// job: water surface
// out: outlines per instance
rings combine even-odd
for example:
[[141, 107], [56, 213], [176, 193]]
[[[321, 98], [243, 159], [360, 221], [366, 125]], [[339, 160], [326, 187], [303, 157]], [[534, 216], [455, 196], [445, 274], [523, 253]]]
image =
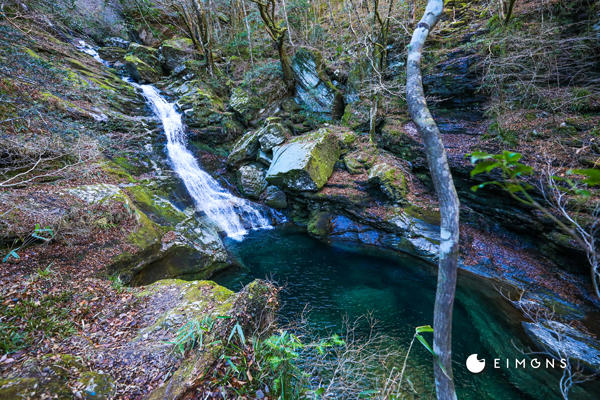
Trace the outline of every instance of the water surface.
[[[433, 267], [409, 256], [391, 258], [366, 254], [362, 252], [328, 246], [295, 229], [281, 227], [274, 230], [252, 232], [241, 242], [227, 241], [228, 247], [244, 267], [227, 272], [215, 278], [217, 282], [235, 290], [256, 278], [271, 278], [286, 287], [281, 296], [283, 318], [295, 318], [308, 306], [310, 324], [324, 335], [341, 331], [344, 319], [354, 320], [368, 313], [378, 320], [378, 330], [393, 337], [392, 345], [404, 351], [412, 338], [415, 326], [431, 324], [436, 281]], [[493, 358], [523, 358], [518, 349], [523, 349], [530, 345], [520, 326], [521, 317], [498, 293], [492, 285], [481, 279], [460, 274], [454, 316], [453, 356], [455, 377], [459, 399], [552, 399], [560, 397], [558, 390], [559, 371], [509, 368], [497, 369], [487, 368], [480, 374], [471, 374], [463, 364], [467, 356], [475, 352], [490, 363]], [[417, 344], [411, 354], [409, 377], [423, 398], [435, 398], [430, 354]], [[571, 399], [589, 399], [596, 398], [588, 392], [580, 391], [571, 395]]]

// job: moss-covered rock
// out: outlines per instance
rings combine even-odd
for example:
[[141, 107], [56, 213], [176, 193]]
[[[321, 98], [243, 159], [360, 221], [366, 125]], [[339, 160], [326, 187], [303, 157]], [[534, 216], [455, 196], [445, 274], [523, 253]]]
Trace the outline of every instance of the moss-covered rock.
[[223, 101], [215, 92], [211, 87], [198, 78], [193, 80], [185, 82], [173, 89], [174, 94], [178, 97], [177, 104], [183, 112], [183, 118], [185, 123], [196, 132], [196, 139], [201, 140], [206, 139], [208, 135], [219, 133], [223, 133], [223, 120], [226, 119], [231, 122], [230, 114], [224, 113], [224, 105]]
[[123, 48], [119, 47], [102, 47], [98, 49], [98, 53], [101, 58], [109, 62], [113, 62], [120, 61], [124, 59], [127, 52], [127, 50]]
[[[227, 316], [231, 319], [220, 319], [209, 332], [205, 333], [204, 343], [208, 343], [201, 349], [194, 349], [182, 363], [169, 380], [154, 390], [148, 398], [153, 400], [180, 398], [193, 389], [199, 377], [203, 376], [207, 369], [224, 354], [224, 346], [233, 324], [238, 323], [247, 334], [255, 332], [265, 332], [268, 326], [272, 326], [278, 306], [277, 289], [273, 286], [263, 281], [256, 280], [249, 284], [237, 294], [231, 292], [211, 282], [204, 281], [196, 282], [167, 281], [150, 287], [151, 291], [162, 291], [165, 284], [171, 285], [176, 284], [186, 287], [183, 298], [194, 300], [171, 310], [163, 316], [159, 317], [156, 323], [142, 336], [151, 336], [153, 332], [160, 332], [164, 329], [173, 330], [182, 324], [190, 320], [190, 316], [195, 314], [197, 319], [201, 316]], [[200, 291], [200, 295], [195, 294]]]
[[124, 59], [125, 63], [125, 67], [134, 80], [144, 83], [151, 82], [155, 82], [159, 80], [161, 76], [161, 73], [159, 69], [150, 65], [146, 63], [141, 59], [131, 54], [127, 54]]
[[124, 49], [128, 49], [128, 48], [131, 43], [129, 40], [126, 40], [120, 37], [110, 37], [106, 39], [103, 42], [106, 47], [116, 47]]
[[318, 237], [326, 237], [330, 232], [330, 224], [331, 214], [327, 212], [314, 212], [310, 217], [309, 221], [307, 225], [307, 231], [312, 235]]
[[297, 191], [317, 191], [326, 183], [332, 172], [334, 165], [339, 158], [340, 152], [338, 137], [327, 128], [322, 128], [311, 133], [298, 137], [287, 143], [274, 149], [273, 161], [267, 173], [266, 180], [270, 183], [288, 190]]
[[152, 47], [142, 45], [135, 43], [130, 43], [130, 44], [127, 50], [129, 54], [133, 55], [152, 67], [157, 69], [160, 68], [159, 57], [159, 50]]
[[405, 176], [400, 168], [387, 162], [378, 162], [369, 169], [368, 174], [369, 183], [378, 186], [383, 193], [394, 202], [399, 202], [404, 199], [408, 189]]
[[300, 48], [295, 53], [292, 63], [292, 67], [298, 79], [296, 87], [297, 100], [309, 110], [316, 113], [332, 114], [334, 110], [334, 105], [336, 98], [337, 89], [330, 80], [325, 71], [324, 65], [320, 54], [312, 49]]
[[107, 374], [98, 372], [89, 371], [81, 374], [79, 381], [83, 387], [83, 391], [86, 399], [92, 400], [93, 399], [102, 400], [111, 399], [115, 390], [115, 385], [111, 376]]
[[283, 209], [287, 208], [287, 198], [285, 193], [277, 187], [271, 185], [266, 188], [265, 193], [264, 200], [266, 205], [273, 208], [279, 209]]
[[244, 89], [237, 87], [231, 91], [231, 95], [229, 101], [229, 107], [241, 117], [242, 119], [247, 121], [253, 112], [255, 111], [249, 95]]
[[172, 72], [176, 70], [185, 68], [185, 61], [193, 59], [195, 50], [192, 40], [188, 38], [173, 38], [163, 42], [159, 49], [159, 60], [167, 72]]
[[249, 131], [242, 136], [233, 146], [227, 158], [227, 164], [231, 166], [239, 165], [242, 162], [256, 159], [260, 145], [259, 141], [260, 133], [259, 131]]
[[285, 141], [287, 137], [291, 135], [288, 129], [281, 124], [277, 118], [269, 118], [266, 125], [258, 131], [259, 137], [259, 141], [261, 150], [265, 152], [269, 152], [276, 146], [281, 145]]

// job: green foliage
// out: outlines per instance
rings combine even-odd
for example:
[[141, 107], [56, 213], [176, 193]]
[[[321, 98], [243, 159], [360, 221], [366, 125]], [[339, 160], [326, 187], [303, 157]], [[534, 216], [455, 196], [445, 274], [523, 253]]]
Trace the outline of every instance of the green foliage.
[[270, 375], [274, 377], [272, 384], [272, 389], [277, 398], [286, 399], [298, 398], [303, 390], [302, 386], [298, 387], [294, 383], [302, 381], [303, 377], [302, 372], [297, 365], [297, 361], [300, 356], [299, 352], [304, 346], [300, 340], [293, 334], [284, 331], [277, 335], [273, 335], [258, 345], [259, 354], [269, 370]]
[[518, 143], [518, 132], [510, 129], [505, 129], [496, 121], [489, 125], [489, 131], [500, 139], [504, 143], [510, 146], [516, 146]]
[[585, 178], [583, 182], [590, 186], [596, 186], [600, 185], [600, 169], [575, 169], [567, 171], [570, 174], [575, 174], [584, 176]]
[[496, 169], [501, 170], [503, 180], [498, 180], [488, 181], [471, 187], [472, 192], [490, 185], [495, 185], [500, 187], [512, 194], [523, 192], [532, 186], [520, 180], [523, 176], [531, 175], [534, 171], [531, 167], [519, 162], [523, 156], [519, 153], [504, 150], [502, 153], [496, 155], [485, 152], [474, 152], [467, 155], [475, 167], [470, 173], [471, 177], [483, 173], [489, 173]]
[[204, 316], [201, 320], [195, 319], [189, 321], [178, 330], [173, 341], [168, 343], [171, 344], [182, 354], [191, 349], [197, 347], [201, 349], [203, 348], [205, 335], [210, 332], [213, 328], [218, 317], [219, 318], [227, 318], [220, 316], [221, 317]]
[[14, 352], [33, 344], [37, 338], [48, 336], [57, 337], [64, 337], [72, 335], [77, 331], [68, 317], [71, 311], [68, 305], [73, 296], [72, 292], [65, 292], [58, 295], [48, 295], [38, 299], [32, 299], [22, 300], [16, 303], [5, 302], [0, 305], [0, 352], [4, 354]]
[[[475, 166], [470, 173], [471, 177], [484, 173], [490, 173], [496, 169], [500, 170], [502, 176], [501, 180], [488, 181], [471, 187], [474, 192], [489, 185], [494, 185], [503, 189], [512, 195], [521, 194], [523, 197], [516, 197], [521, 201], [531, 205], [535, 203], [526, 191], [533, 187], [522, 179], [535, 173], [533, 168], [520, 162], [523, 156], [519, 153], [504, 150], [501, 154], [492, 154], [485, 152], [478, 151], [465, 155], [469, 157], [471, 162]], [[581, 181], [588, 186], [596, 186], [600, 185], [600, 169], [572, 169], [567, 171], [567, 175], [579, 175], [585, 178]], [[567, 177], [551, 176], [554, 181], [566, 184], [558, 189], [579, 196], [589, 197], [591, 193], [587, 189], [583, 189], [578, 186], [577, 182]]]

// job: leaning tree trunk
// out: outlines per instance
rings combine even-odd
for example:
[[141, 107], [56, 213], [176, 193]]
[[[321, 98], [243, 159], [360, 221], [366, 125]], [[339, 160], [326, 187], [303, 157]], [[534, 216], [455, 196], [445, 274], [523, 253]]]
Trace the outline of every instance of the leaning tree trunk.
[[434, 310], [434, 335], [433, 348], [435, 353], [434, 372], [437, 396], [438, 400], [448, 400], [457, 399], [453, 381], [451, 358], [451, 344], [452, 316], [457, 274], [459, 231], [459, 202], [450, 171], [445, 151], [439, 130], [427, 106], [424, 94], [420, 65], [423, 46], [430, 31], [438, 21], [443, 9], [443, 0], [428, 0], [425, 13], [414, 31], [409, 48], [407, 64], [407, 101], [410, 114], [424, 142], [430, 172], [439, 201], [441, 217], [438, 278]]

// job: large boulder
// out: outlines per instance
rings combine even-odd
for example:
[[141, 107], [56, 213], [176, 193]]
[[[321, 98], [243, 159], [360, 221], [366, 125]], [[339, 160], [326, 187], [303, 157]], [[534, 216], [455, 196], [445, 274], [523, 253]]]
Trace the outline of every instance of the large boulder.
[[395, 202], [399, 202], [404, 199], [408, 189], [405, 176], [400, 168], [387, 162], [379, 162], [371, 167], [368, 172], [368, 181], [379, 188], [389, 199]]
[[264, 168], [255, 164], [248, 164], [250, 165], [245, 165], [239, 168], [239, 180], [242, 193], [246, 196], [257, 200], [267, 185]]
[[128, 49], [128, 53], [138, 58], [155, 69], [159, 69], [160, 65], [158, 57], [159, 55], [158, 49], [151, 47], [142, 45], [135, 43], [130, 43]]
[[[169, 343], [178, 333], [178, 329], [189, 321], [212, 321], [212, 328], [205, 333], [203, 345], [196, 346], [186, 353], [186, 357], [178, 363], [176, 368], [169, 368], [173, 373], [146, 398], [151, 400], [187, 398], [194, 394], [199, 378], [221, 358], [226, 354], [225, 344], [236, 323], [245, 332], [265, 332], [269, 335], [279, 305], [276, 288], [267, 282], [255, 280], [242, 289], [239, 293], [233, 293], [213, 282], [202, 281], [198, 282], [165, 281], [157, 283], [150, 288], [155, 296], [165, 291], [165, 286], [178, 285], [187, 287], [189, 291], [182, 296], [187, 302], [167, 311], [166, 315], [160, 315], [152, 327], [144, 329], [140, 336], [147, 339], [149, 345], [154, 345], [145, 352], [140, 352], [144, 356], [156, 348], [162, 352], [159, 360], [173, 358], [173, 345]], [[146, 361], [153, 366], [157, 363]]]
[[223, 99], [218, 95], [218, 91], [198, 78], [166, 89], [178, 97], [177, 104], [183, 113], [183, 120], [190, 129], [189, 133], [190, 137], [194, 140], [213, 145], [217, 145], [229, 142], [239, 137], [243, 131], [243, 126], [235, 118], [233, 113], [224, 111], [224, 106]]
[[229, 101], [229, 107], [246, 123], [253, 118], [256, 108], [252, 102], [250, 96], [247, 91], [241, 88], [237, 87], [232, 90]]
[[127, 52], [127, 50], [120, 47], [102, 47], [98, 49], [98, 53], [101, 58], [107, 61], [112, 63], [114, 62], [123, 60]]
[[116, 47], [124, 49], [128, 49], [131, 43], [130, 41], [119, 37], [110, 37], [105, 40], [104, 41], [104, 45], [107, 47]]
[[[159, 188], [147, 182], [139, 185], [130, 186], [125, 189], [110, 184], [87, 185], [69, 189], [67, 193], [93, 205], [100, 204], [113, 204], [115, 208], [119, 203], [132, 214], [135, 226], [126, 238], [127, 250], [120, 253], [112, 259], [112, 264], [107, 267], [106, 273], [118, 275], [123, 283], [142, 284], [164, 278], [190, 277], [200, 279], [208, 278], [216, 271], [231, 265], [228, 254], [218, 233], [212, 223], [195, 215], [195, 209], [191, 208], [182, 212], [166, 199], [158, 195]], [[105, 225], [111, 222], [100, 218], [95, 224]]]
[[340, 155], [340, 148], [338, 138], [326, 127], [313, 132], [296, 138], [286, 144], [273, 149], [273, 161], [267, 173], [266, 180], [270, 183], [291, 191], [317, 191], [325, 184], [332, 173], [334, 166]]
[[265, 196], [264, 200], [266, 205], [273, 208], [280, 209], [285, 209], [287, 206], [287, 198], [285, 193], [276, 186], [268, 186], [265, 191]]
[[181, 69], [185, 66], [185, 61], [193, 59], [195, 50], [192, 40], [188, 38], [173, 38], [162, 43], [159, 49], [159, 59], [166, 71], [171, 72]]

